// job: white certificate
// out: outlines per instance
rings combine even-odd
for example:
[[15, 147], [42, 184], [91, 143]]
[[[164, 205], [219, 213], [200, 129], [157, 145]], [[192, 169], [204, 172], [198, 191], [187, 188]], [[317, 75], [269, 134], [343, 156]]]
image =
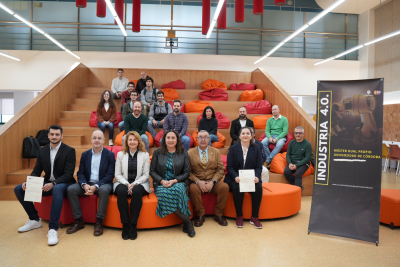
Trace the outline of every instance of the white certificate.
[[255, 192], [255, 181], [254, 183], [255, 177], [255, 173], [254, 169], [250, 170], [239, 170], [239, 175], [240, 183], [239, 181], [240, 192]]
[[44, 181], [44, 177], [40, 177], [28, 176], [27, 178], [25, 194], [24, 201], [28, 201], [37, 202], [41, 203], [42, 197], [42, 190]]

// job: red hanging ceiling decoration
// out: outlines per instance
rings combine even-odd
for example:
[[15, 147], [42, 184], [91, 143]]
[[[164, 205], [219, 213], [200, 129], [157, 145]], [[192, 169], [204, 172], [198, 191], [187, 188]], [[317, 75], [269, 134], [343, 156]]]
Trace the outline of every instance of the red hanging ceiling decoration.
[[106, 4], [105, 0], [97, 0], [97, 11], [96, 13], [97, 17], [103, 18], [106, 17]]
[[76, 0], [76, 7], [81, 8], [86, 8], [87, 4], [87, 0]]
[[210, 26], [210, 16], [211, 0], [203, 0], [202, 13], [202, 34], [205, 35], [206, 35]]
[[275, 5], [281, 6], [285, 5], [286, 1], [287, 0], [275, 0]]
[[140, 32], [140, 28], [141, 10], [141, 0], [133, 0], [133, 4], [132, 19], [132, 32]]
[[225, 0], [219, 15], [217, 22], [217, 28], [221, 30], [226, 29], [226, 25], [227, 5], [227, 0]]
[[[124, 23], [124, 0], [115, 0], [115, 10], [122, 24]], [[117, 24], [116, 20], [115, 23], [116, 24]]]
[[238, 23], [242, 23], [244, 22], [245, 10], [245, 1], [243, 0], [236, 0], [235, 5], [235, 22]]
[[262, 15], [263, 13], [263, 0], [253, 0], [253, 14], [256, 15]]

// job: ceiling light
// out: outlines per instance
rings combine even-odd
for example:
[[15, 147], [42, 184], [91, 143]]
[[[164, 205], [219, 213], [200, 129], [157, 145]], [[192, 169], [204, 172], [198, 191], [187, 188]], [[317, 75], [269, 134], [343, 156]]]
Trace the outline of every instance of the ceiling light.
[[314, 65], [318, 65], [332, 60], [336, 57], [331, 57], [322, 61], [320, 61], [314, 64]]
[[206, 36], [206, 38], [209, 38], [212, 32], [219, 15], [225, 1], [226, 0], [220, 0], [218, 3], [213, 19], [211, 23], [210, 27]]
[[269, 52], [265, 55], [253, 63], [256, 64], [261, 61], [263, 60], [274, 52], [278, 49], [283, 45], [284, 45], [284, 42], [279, 43], [277, 46], [276, 46]]
[[14, 12], [10, 9], [0, 2], [0, 8], [1, 8], [10, 14], [13, 15], [16, 13]]
[[335, 2], [330, 6], [324, 10], [308, 22], [307, 24], [311, 26], [313, 24], [324, 16], [331, 11], [341, 4], [347, 0], [339, 0]]
[[41, 29], [34, 25], [30, 22], [25, 19], [17, 14], [15, 14], [14, 17], [15, 17], [26, 24], [31, 27], [37, 31], [42, 34], [45, 34], [45, 32], [41, 30]]
[[127, 33], [119, 17], [116, 12], [114, 7], [111, 2], [111, 0], [105, 0], [106, 4], [107, 4], [108, 8], [109, 9], [113, 16], [124, 36], [127, 36]]
[[65, 51], [78, 59], [79, 59], [81, 58], [69, 50], [67, 49], [65, 49]]
[[20, 61], [20, 59], [9, 55], [4, 53], [0, 52], [0, 55], [6, 57], [7, 57], [14, 60], [19, 61]]
[[333, 57], [336, 58], [334, 59], [341, 57], [354, 51], [358, 50], [364, 46], [365, 45], [361, 45], [357, 46], [353, 48], [343, 52]]
[[62, 49], [65, 50], [67, 49], [52, 37], [48, 34], [47, 33], [43, 35], [50, 40]]
[[305, 29], [309, 27], [309, 26], [310, 25], [306, 24], [304, 25], [293, 33], [286, 38], [283, 42], [284, 43], [288, 42], [288, 41], [296, 36], [300, 33], [304, 31]]
[[400, 30], [398, 31], [396, 31], [383, 36], [379, 37], [364, 44], [366, 46], [386, 39], [397, 35], [400, 34]]

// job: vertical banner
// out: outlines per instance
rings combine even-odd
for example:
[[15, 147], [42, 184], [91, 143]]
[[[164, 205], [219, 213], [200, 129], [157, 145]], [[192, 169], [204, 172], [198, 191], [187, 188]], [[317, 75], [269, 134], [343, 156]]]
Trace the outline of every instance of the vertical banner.
[[317, 125], [315, 152], [316, 157], [313, 193], [310, 218], [308, 232], [326, 234], [350, 238], [371, 242], [378, 244], [379, 240], [379, 225], [380, 213], [382, 149], [383, 105], [383, 79], [372, 79], [370, 80], [346, 81], [319, 81], [317, 91]]

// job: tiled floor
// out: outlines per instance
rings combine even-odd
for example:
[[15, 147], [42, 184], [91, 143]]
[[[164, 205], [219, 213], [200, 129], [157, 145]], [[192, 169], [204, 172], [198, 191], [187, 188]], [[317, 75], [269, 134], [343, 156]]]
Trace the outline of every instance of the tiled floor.
[[[380, 243], [377, 248], [375, 244], [344, 238], [314, 234], [307, 235], [307, 231], [312, 197], [302, 197], [302, 209], [297, 215], [283, 219], [262, 221], [264, 227], [261, 231], [256, 229], [246, 221], [244, 229], [236, 229], [233, 219], [228, 219], [229, 225], [225, 228], [212, 221], [212, 217], [207, 217], [204, 225], [196, 230], [196, 236], [192, 239], [182, 233], [181, 225], [162, 229], [140, 230], [138, 239], [125, 241], [121, 239], [121, 229], [106, 228], [103, 237], [93, 237], [93, 224], [87, 224], [86, 228], [72, 235], [67, 235], [64, 228], [59, 230], [59, 245], [52, 247], [47, 247], [48, 222], [44, 223], [43, 228], [20, 234], [16, 231], [27, 219], [21, 206], [15, 201], [0, 201], [0, 217], [2, 224], [0, 231], [0, 266], [165, 266], [354, 266], [400, 266], [400, 228], [391, 231], [387, 225], [380, 225]], [[400, 189], [400, 177], [396, 178], [394, 170], [389, 173], [383, 173], [382, 188], [391, 188]]]

